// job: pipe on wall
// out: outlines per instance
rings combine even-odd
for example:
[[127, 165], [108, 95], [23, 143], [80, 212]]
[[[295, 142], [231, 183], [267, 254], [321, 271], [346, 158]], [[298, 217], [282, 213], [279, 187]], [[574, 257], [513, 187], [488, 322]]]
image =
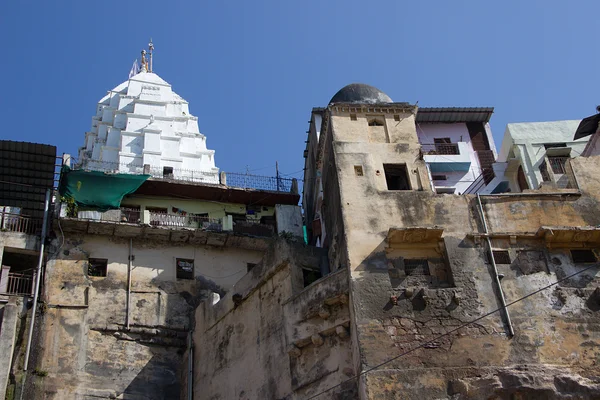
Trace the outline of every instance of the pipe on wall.
[[131, 281], [132, 259], [133, 258], [132, 251], [132, 238], [130, 238], [129, 251], [128, 260], [127, 283], [127, 287], [126, 310], [126, 322], [125, 324], [127, 331], [130, 327], [130, 309], [131, 287]]
[[43, 264], [46, 235], [49, 213], [49, 208], [51, 189], [47, 189], [45, 195], [45, 204], [43, 221], [41, 235], [39, 256], [36, 271], [36, 277], [32, 311], [30, 322], [29, 333], [27, 341], [26, 351], [23, 370], [27, 372], [30, 353], [36, 314], [40, 285], [42, 264]]
[[[497, 286], [499, 293], [500, 300], [505, 319], [506, 324], [508, 328], [508, 332], [511, 337], [514, 336], [514, 330], [510, 316], [509, 312], [506, 306], [506, 301], [502, 286], [500, 280], [496, 263], [494, 257], [492, 248], [492, 244], [489, 236], [486, 236], [486, 239], [489, 255], [493, 269], [494, 280]], [[477, 194], [477, 199], [482, 221], [485, 234], [489, 234], [489, 231], [484, 212], [481, 201], [481, 198], [479, 194]]]

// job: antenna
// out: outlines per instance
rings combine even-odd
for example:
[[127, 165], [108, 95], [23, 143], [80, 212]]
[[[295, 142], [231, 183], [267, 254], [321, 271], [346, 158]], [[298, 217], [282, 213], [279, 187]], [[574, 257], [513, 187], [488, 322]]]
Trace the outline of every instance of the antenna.
[[148, 45], [149, 51], [149, 71], [147, 72], [153, 72], [153, 52], [154, 48], [152, 40], [152, 38], [150, 38], [150, 41]]

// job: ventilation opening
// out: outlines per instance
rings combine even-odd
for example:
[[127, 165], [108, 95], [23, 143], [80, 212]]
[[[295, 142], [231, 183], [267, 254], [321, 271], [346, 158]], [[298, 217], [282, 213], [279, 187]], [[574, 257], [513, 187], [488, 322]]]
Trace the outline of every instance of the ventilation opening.
[[567, 143], [548, 143], [543, 145], [546, 150], [550, 148], [558, 148], [567, 147], [566, 144]]
[[394, 120], [398, 122], [400, 121], [400, 115], [394, 115]]
[[454, 194], [456, 189], [457, 188], [447, 187], [436, 187], [436, 193], [439, 194]]
[[172, 178], [173, 176], [173, 167], [163, 167], [163, 177], [168, 178]]
[[447, 180], [447, 176], [445, 175], [432, 175], [432, 180], [436, 181], [437, 180]]
[[404, 259], [405, 274], [408, 276], [417, 276], [430, 275], [429, 265], [427, 259]]
[[363, 170], [362, 166], [354, 166], [355, 175], [358, 176], [363, 176]]
[[384, 126], [384, 124], [381, 120], [375, 119], [373, 119], [368, 122], [369, 127], [370, 126]]
[[573, 261], [575, 264], [586, 263], [594, 263], [598, 260], [597, 259], [593, 251], [591, 250], [570, 250]]
[[502, 250], [496, 250], [491, 253], [493, 253], [493, 257], [496, 264], [511, 264], [510, 256], [508, 251]]
[[384, 164], [384, 169], [388, 190], [411, 190], [408, 174], [407, 168], [405, 164]]
[[350, 117], [351, 121], [356, 121], [357, 119], [357, 115], [355, 114], [350, 114]]
[[176, 258], [176, 275], [177, 279], [181, 279], [194, 280], [194, 259], [186, 259]]
[[302, 268], [303, 276], [304, 287], [308, 286], [322, 277], [321, 272], [317, 270]]
[[90, 258], [88, 262], [88, 276], [101, 277], [107, 277], [107, 259]]

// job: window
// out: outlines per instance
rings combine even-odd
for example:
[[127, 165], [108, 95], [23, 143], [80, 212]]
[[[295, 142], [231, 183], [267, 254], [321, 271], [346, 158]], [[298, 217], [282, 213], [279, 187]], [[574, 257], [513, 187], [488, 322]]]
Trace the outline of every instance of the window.
[[368, 122], [369, 127], [370, 126], [384, 126], [384, 122], [378, 119], [373, 119]]
[[166, 178], [172, 178], [173, 176], [173, 167], [171, 167], [165, 166], [167, 167], [163, 167], [163, 177]]
[[567, 147], [566, 144], [567, 143], [547, 143], [549, 144], [544, 144], [544, 147], [546, 150], [550, 148], [556, 148]]
[[363, 176], [363, 170], [362, 166], [354, 166], [354, 169], [356, 176]]
[[176, 275], [177, 279], [186, 279], [190, 280], [194, 279], [194, 259], [186, 259], [176, 258]]
[[404, 262], [405, 275], [409, 276], [430, 275], [428, 260], [426, 259], [405, 259]]
[[350, 117], [351, 121], [356, 121], [357, 119], [357, 115], [355, 114], [350, 114]]
[[540, 164], [539, 169], [542, 176], [542, 180], [545, 182], [549, 182], [551, 180], [548, 171], [546, 162], [545, 160]]
[[458, 145], [456, 143], [452, 143], [450, 138], [434, 138], [434, 144], [435, 150], [437, 154], [454, 155], [459, 155]]
[[132, 223], [136, 223], [134, 224], [140, 223], [140, 207], [138, 206], [133, 206], [123, 205], [121, 208], [121, 222]]
[[101, 277], [107, 277], [107, 259], [91, 258], [88, 261], [88, 276]]
[[405, 164], [384, 164], [384, 169], [388, 190], [411, 190], [409, 178], [407, 168]]
[[255, 263], [247, 263], [247, 272], [249, 272], [254, 268], [255, 268], [257, 264]]
[[495, 250], [491, 253], [493, 253], [493, 257], [496, 264], [511, 264], [510, 256], [508, 251], [504, 250]]
[[451, 143], [451, 139], [449, 138], [434, 138], [434, 144], [449, 144]]
[[457, 188], [447, 187], [436, 187], [436, 193], [439, 194], [454, 194], [456, 189]]
[[593, 263], [597, 262], [597, 260], [596, 256], [592, 250], [585, 249], [583, 250], [570, 250], [573, 261], [575, 264], [586, 263]]
[[549, 162], [551, 167], [554, 174], [565, 174], [566, 172], [565, 165], [568, 158], [569, 157], [548, 157]]

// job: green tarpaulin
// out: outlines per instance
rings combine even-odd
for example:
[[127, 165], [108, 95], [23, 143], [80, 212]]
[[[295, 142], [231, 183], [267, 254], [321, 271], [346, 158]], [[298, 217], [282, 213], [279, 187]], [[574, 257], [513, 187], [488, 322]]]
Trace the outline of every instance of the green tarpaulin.
[[68, 167], [64, 166], [61, 172], [61, 178], [59, 186], [59, 192], [61, 196], [73, 198], [79, 209], [103, 211], [114, 209], [118, 209], [122, 200], [125, 195], [135, 192], [151, 175], [116, 174], [96, 171], [72, 170]]

